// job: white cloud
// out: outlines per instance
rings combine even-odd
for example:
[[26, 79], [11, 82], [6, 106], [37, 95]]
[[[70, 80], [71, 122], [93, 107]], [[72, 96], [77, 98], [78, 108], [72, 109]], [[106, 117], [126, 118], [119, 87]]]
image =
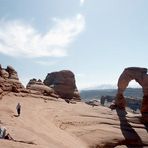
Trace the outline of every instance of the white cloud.
[[32, 26], [23, 22], [18, 20], [10, 21], [1, 20], [0, 23], [0, 52], [7, 55], [11, 56], [32, 57], [41, 57], [48, 56], [57, 57], [66, 56], [67, 54], [67, 49], [70, 44], [83, 30], [85, 26], [85, 22], [84, 17], [80, 14], [79, 13], [76, 17], [69, 19], [63, 19], [63, 20], [55, 18], [53, 20], [55, 24], [52, 28], [50, 28], [48, 32], [44, 34], [41, 33]]
[[39, 64], [43, 66], [51, 66], [57, 64], [57, 61], [35, 61], [36, 64]]
[[84, 4], [85, 0], [80, 0], [80, 5], [82, 6]]

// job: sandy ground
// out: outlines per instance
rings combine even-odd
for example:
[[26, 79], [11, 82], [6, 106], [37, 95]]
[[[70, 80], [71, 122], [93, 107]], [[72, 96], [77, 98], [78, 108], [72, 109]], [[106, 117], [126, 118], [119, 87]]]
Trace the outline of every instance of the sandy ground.
[[[108, 107], [98, 106], [93, 107], [82, 102], [78, 102], [75, 104], [69, 104], [61, 99], [47, 98], [34, 97], [22, 95], [16, 95], [11, 93], [1, 99], [0, 102], [0, 126], [5, 127], [10, 134], [16, 141], [4, 140], [1, 139], [0, 148], [90, 148], [94, 148], [133, 147], [148, 147], [148, 130], [145, 125], [140, 122], [139, 115], [135, 114], [129, 113], [125, 116], [119, 116], [116, 110], [111, 111]], [[16, 106], [19, 101], [22, 105], [21, 116], [17, 118]]]

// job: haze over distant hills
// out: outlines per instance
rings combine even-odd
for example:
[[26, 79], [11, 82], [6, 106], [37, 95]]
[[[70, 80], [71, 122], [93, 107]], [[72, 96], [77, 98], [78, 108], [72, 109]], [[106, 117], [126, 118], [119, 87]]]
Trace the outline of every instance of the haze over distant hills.
[[82, 91], [85, 90], [99, 90], [102, 89], [100, 90], [105, 89], [117, 89], [117, 86], [116, 85], [108, 84], [101, 84], [101, 85], [89, 87], [81, 89]]
[[[116, 83], [114, 84], [105, 83], [105, 84], [96, 85], [94, 86], [90, 86], [85, 88], [79, 89], [82, 90], [99, 90], [102, 89], [100, 90], [105, 89], [117, 89], [117, 84]], [[134, 80], [130, 81], [130, 82], [128, 86], [128, 88], [141, 88], [141, 86]]]
[[[93, 89], [87, 90], [89, 89], [82, 90], [80, 91], [80, 95], [83, 100], [86, 100], [95, 99], [93, 98], [98, 99], [102, 97], [100, 96], [104, 96], [108, 95], [111, 96], [115, 96], [117, 92], [117, 89], [113, 88], [115, 89]], [[143, 95], [142, 88], [127, 88], [124, 93], [125, 96], [129, 97], [140, 98], [138, 99], [142, 98]]]

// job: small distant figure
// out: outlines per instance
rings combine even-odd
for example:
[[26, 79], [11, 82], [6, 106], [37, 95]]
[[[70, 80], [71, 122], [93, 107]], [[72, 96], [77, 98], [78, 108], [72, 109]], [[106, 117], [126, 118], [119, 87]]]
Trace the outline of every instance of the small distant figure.
[[103, 105], [104, 107], [105, 101], [105, 96], [102, 96], [100, 100], [101, 105]]
[[7, 134], [7, 131], [5, 127], [0, 127], [0, 139], [4, 139], [11, 140], [15, 141], [11, 136], [8, 132]]
[[21, 108], [21, 106], [19, 102], [16, 107], [16, 108], [18, 115], [19, 116], [20, 116]]
[[0, 139], [4, 139], [6, 134], [6, 128], [4, 127], [0, 127]]

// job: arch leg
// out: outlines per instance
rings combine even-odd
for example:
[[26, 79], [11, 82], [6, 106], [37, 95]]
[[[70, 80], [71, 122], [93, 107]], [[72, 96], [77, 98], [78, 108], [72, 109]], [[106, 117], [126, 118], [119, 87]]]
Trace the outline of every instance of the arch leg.
[[126, 105], [126, 101], [122, 93], [119, 94], [119, 92], [116, 97], [115, 103], [117, 107], [121, 109], [125, 109]]
[[143, 96], [142, 106], [141, 107], [141, 111], [143, 122], [144, 122], [148, 123], [148, 96]]

